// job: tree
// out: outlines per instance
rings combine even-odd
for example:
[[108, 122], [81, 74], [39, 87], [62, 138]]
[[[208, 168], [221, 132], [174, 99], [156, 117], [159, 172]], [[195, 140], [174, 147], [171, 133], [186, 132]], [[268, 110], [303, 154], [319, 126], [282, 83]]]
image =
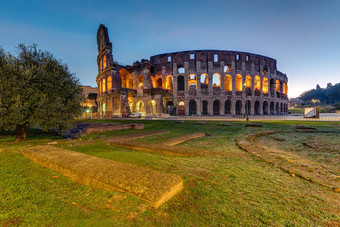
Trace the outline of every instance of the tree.
[[316, 85], [316, 90], [321, 90], [321, 88], [319, 84]]
[[56, 60], [52, 54], [46, 51], [37, 50], [37, 45], [27, 46], [23, 44], [19, 44], [17, 48], [17, 57], [7, 53], [0, 49], [0, 129], [5, 130], [10, 130], [15, 129], [16, 133], [16, 137], [15, 141], [25, 141], [28, 129], [32, 126], [39, 126], [43, 131], [54, 130], [64, 130], [72, 127], [74, 120], [81, 112], [81, 91], [78, 80], [73, 74], [69, 72], [67, 65], [58, 60]]

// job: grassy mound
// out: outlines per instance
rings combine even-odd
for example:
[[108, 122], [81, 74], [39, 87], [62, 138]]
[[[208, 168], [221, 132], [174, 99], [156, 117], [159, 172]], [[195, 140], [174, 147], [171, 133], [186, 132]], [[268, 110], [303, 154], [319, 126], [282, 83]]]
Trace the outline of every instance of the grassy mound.
[[150, 203], [153, 207], [157, 208], [176, 194], [183, 189], [183, 181], [181, 177], [173, 174], [167, 174], [147, 168], [140, 167], [133, 165], [96, 157], [51, 146], [36, 146], [38, 147], [27, 148], [22, 150], [23, 154], [35, 162], [43, 166], [57, 171], [77, 182], [90, 186], [110, 191], [118, 190], [126, 192]]

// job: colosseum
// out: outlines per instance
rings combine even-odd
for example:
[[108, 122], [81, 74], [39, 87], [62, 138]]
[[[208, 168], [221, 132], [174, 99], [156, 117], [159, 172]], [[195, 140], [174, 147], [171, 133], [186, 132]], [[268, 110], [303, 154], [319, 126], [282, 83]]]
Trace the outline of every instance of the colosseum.
[[183, 115], [190, 116], [213, 115], [274, 115], [287, 114], [288, 107], [287, 102], [288, 78], [285, 74], [277, 70], [276, 60], [265, 56], [245, 52], [216, 50], [198, 50], [167, 53], [151, 56], [149, 60], [143, 59], [127, 66], [118, 63], [113, 59], [112, 50], [112, 44], [109, 39], [107, 28], [101, 24], [97, 33], [98, 55], [97, 59], [98, 73], [96, 80], [99, 89], [98, 104], [99, 116], [104, 117], [123, 117], [135, 113], [139, 113], [143, 116], [154, 116]]

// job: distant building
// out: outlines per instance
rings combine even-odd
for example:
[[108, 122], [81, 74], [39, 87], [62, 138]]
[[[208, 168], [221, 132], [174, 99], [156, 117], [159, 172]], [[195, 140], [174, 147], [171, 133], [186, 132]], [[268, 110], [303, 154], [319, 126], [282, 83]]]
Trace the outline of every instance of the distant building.
[[97, 87], [85, 86], [81, 85], [83, 86], [79, 86], [82, 88], [82, 100], [83, 98], [82, 105], [84, 107], [88, 107], [90, 108], [95, 106], [96, 104], [95, 100], [88, 99], [88, 95], [91, 93], [99, 94], [98, 93], [98, 89]]

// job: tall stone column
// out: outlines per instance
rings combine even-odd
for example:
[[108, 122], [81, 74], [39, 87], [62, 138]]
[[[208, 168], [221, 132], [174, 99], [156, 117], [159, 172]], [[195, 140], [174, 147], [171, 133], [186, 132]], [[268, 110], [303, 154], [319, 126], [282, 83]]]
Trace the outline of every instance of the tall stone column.
[[201, 110], [201, 100], [196, 100], [196, 111], [198, 116], [201, 116], [202, 115]]

